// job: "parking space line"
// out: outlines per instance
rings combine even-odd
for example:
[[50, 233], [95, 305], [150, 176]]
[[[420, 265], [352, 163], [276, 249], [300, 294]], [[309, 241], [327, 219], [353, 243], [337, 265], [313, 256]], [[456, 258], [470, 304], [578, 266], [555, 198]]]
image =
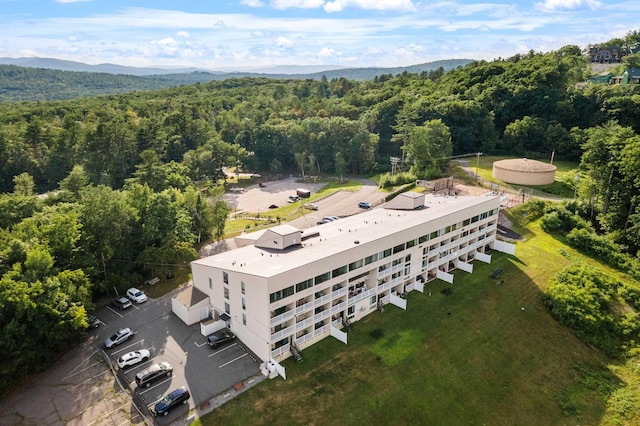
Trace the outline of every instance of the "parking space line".
[[199, 344], [195, 342], [194, 343], [196, 346], [197, 347], [199, 348], [207, 344], [207, 342], [201, 343], [203, 344]]
[[123, 315], [122, 315], [110, 307], [108, 306], [105, 307], [113, 313], [117, 315], [122, 318], [123, 318]]
[[219, 366], [219, 368], [221, 368], [238, 360], [247, 356], [248, 356], [248, 353], [246, 353], [230, 361]]
[[64, 380], [68, 379], [89, 369], [97, 365], [102, 364], [101, 360], [80, 370], [66, 376], [62, 379]]
[[122, 347], [121, 349], [116, 351], [112, 351], [111, 354], [114, 355], [124, 351], [132, 347], [133, 346], [140, 344], [144, 342], [144, 339], [140, 340], [127, 346]]
[[137, 393], [140, 395], [152, 390], [157, 387], [167, 382], [168, 381], [172, 380], [172, 377], [169, 377], [164, 380], [159, 382], [155, 385], [146, 389]]
[[222, 352], [231, 348], [236, 345], [238, 344], [234, 343], [226, 347], [225, 348], [215, 352], [207, 356], [210, 357], [216, 355]]
[[[98, 423], [100, 421], [104, 420], [105, 416], [110, 416], [114, 413], [119, 411], [126, 407], [129, 403], [127, 400], [125, 403], [111, 411], [108, 412], [89, 424], [89, 425], [93, 425]], [[129, 424], [128, 420], [126, 424]]]
[[95, 379], [97, 377], [103, 375], [111, 370], [106, 369], [101, 372], [88, 378], [85, 380], [71, 387], [74, 388], [81, 386], [90, 381]]
[[98, 387], [87, 393], [80, 396], [73, 401], [77, 401], [76, 402], [97, 391], [101, 391], [102, 390]]

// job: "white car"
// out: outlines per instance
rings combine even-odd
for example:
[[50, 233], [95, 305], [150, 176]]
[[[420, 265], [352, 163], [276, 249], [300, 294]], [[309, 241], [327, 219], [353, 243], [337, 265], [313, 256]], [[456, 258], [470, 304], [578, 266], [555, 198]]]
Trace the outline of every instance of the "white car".
[[118, 331], [110, 337], [105, 340], [104, 345], [107, 349], [111, 348], [120, 344], [127, 340], [131, 339], [133, 336], [133, 331], [129, 328], [123, 328]]
[[146, 349], [142, 349], [137, 351], [133, 351], [123, 355], [117, 361], [118, 366], [122, 369], [131, 366], [135, 365], [139, 363], [147, 360], [150, 356], [150, 351]]
[[147, 301], [148, 299], [145, 293], [140, 290], [136, 288], [129, 288], [126, 293], [128, 298], [133, 301], [139, 304]]

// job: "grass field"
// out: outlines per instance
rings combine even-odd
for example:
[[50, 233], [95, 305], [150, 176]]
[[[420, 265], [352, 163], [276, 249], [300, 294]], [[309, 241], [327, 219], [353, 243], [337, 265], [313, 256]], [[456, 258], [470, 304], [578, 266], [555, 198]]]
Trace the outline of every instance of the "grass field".
[[[585, 346], [566, 328], [558, 324], [543, 306], [541, 296], [549, 277], [581, 256], [542, 231], [535, 221], [526, 228], [527, 241], [518, 245], [515, 257], [494, 253], [491, 266], [475, 261], [473, 274], [457, 271], [453, 286], [437, 280], [426, 285], [424, 294], [413, 292], [409, 294], [407, 312], [388, 304], [383, 312], [375, 312], [355, 324], [347, 346], [330, 337], [303, 351], [304, 362], [284, 361], [288, 379], [266, 380], [199, 420], [202, 425], [224, 424], [239, 425], [251, 424], [278, 425], [300, 424], [321, 425], [409, 424], [414, 425], [553, 425], [639, 424], [620, 420], [628, 417], [638, 393], [638, 365], [615, 364], [595, 350]], [[506, 271], [497, 280], [487, 277], [498, 266]], [[450, 295], [442, 294], [445, 287], [452, 290]]]

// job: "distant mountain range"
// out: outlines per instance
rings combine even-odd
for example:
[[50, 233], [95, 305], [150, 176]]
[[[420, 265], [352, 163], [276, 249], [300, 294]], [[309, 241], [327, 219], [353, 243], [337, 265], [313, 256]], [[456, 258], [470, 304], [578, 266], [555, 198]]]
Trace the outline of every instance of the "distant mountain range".
[[190, 68], [133, 67], [110, 64], [89, 65], [84, 63], [48, 58], [5, 58], [0, 58], [0, 101], [47, 100], [64, 99], [109, 94], [124, 93], [137, 90], [157, 90], [175, 86], [246, 77], [284, 79], [320, 79], [324, 76], [329, 80], [343, 78], [360, 81], [371, 80], [377, 76], [389, 74], [396, 75], [404, 72], [413, 73], [430, 72], [442, 67], [445, 72], [473, 62], [469, 59], [456, 59], [436, 61], [404, 67], [384, 68], [380, 67], [364, 68], [342, 68], [338, 66], [280, 66], [240, 71], [221, 71]]

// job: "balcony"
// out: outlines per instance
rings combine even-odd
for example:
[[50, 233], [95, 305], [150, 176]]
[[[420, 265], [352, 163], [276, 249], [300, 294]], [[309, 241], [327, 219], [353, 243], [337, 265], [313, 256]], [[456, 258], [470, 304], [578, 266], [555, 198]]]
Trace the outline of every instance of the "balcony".
[[274, 326], [287, 320], [293, 318], [293, 317], [295, 313], [293, 309], [292, 309], [280, 315], [271, 318], [271, 325]]
[[342, 311], [345, 309], [346, 309], [347, 304], [346, 301], [344, 301], [342, 302], [332, 306], [331, 308], [331, 312], [334, 313]]
[[296, 307], [295, 309], [295, 313], [298, 314], [304, 313], [305, 312], [313, 308], [314, 302], [312, 301]]
[[348, 288], [344, 287], [337, 290], [336, 290], [331, 293], [332, 299], [334, 299], [347, 294], [347, 289]]
[[271, 337], [271, 341], [279, 341], [288, 336], [289, 336], [294, 333], [295, 329], [295, 326], [290, 326], [272, 334]]

